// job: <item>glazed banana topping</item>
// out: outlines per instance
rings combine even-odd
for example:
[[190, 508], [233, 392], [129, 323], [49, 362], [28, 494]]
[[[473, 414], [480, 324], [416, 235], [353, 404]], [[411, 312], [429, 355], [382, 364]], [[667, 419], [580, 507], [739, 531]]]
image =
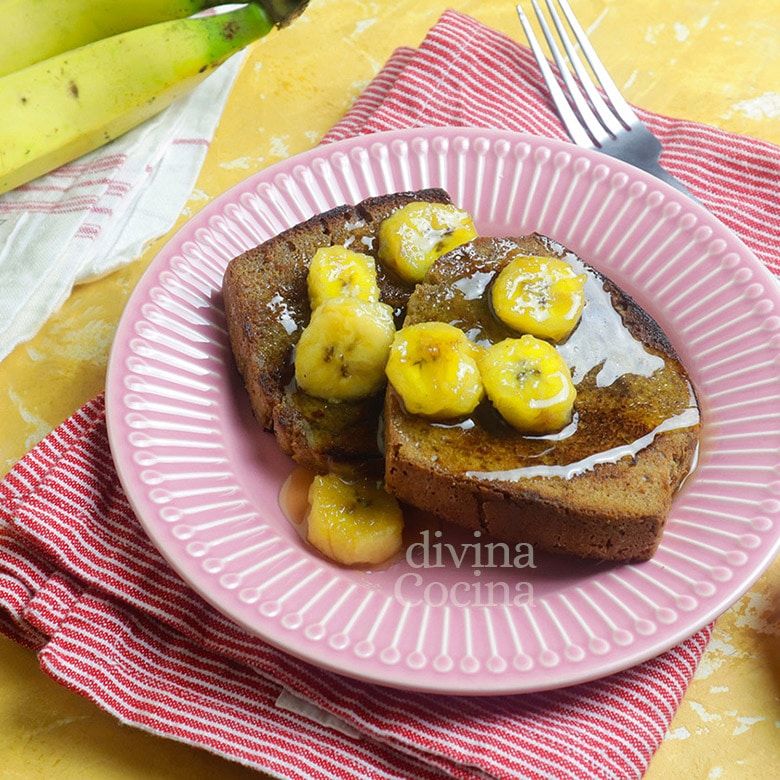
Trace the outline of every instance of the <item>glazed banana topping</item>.
[[379, 301], [380, 294], [374, 258], [341, 245], [318, 248], [310, 262], [307, 278], [307, 285], [312, 314], [295, 348], [294, 364], [296, 382], [303, 391], [315, 397], [334, 402], [358, 400], [373, 395], [381, 390], [386, 383], [385, 366], [395, 331], [394, 313], [392, 307]]
[[380, 391], [386, 383], [385, 367], [395, 332], [395, 326], [392, 308], [384, 303], [347, 296], [340, 296], [326, 301], [313, 310], [310, 321], [301, 334], [295, 349], [294, 365], [296, 382], [303, 391], [315, 397], [335, 402], [355, 400], [370, 396]]
[[571, 421], [576, 394], [568, 366], [552, 344], [527, 333], [518, 339], [508, 338], [493, 345], [483, 351], [479, 362], [487, 396], [504, 419], [517, 430], [531, 434], [543, 434], [559, 431]]
[[368, 564], [378, 564], [392, 557], [402, 548], [403, 514], [398, 502], [376, 480], [364, 479], [347, 480], [332, 474], [315, 476], [308, 491], [307, 534], [308, 541], [325, 556], [345, 565]]
[[[570, 252], [537, 235], [517, 239], [478, 239], [470, 216], [455, 206], [415, 201], [398, 209], [379, 226], [377, 248], [351, 242], [318, 249], [310, 261], [307, 280], [311, 316], [294, 349], [294, 370], [299, 390], [332, 403], [356, 401], [380, 394], [388, 383], [394, 392], [385, 402], [399, 402], [410, 419], [418, 417], [422, 435], [441, 442], [443, 448], [465, 448], [463, 477], [507, 481], [536, 476], [570, 478], [604, 464], [635, 456], [661, 433], [698, 424], [698, 410], [693, 395], [690, 408], [660, 404], [648, 397], [660, 384], [679, 381], [662, 356], [631, 334], [614, 302], [611, 283]], [[316, 476], [308, 491], [307, 538], [321, 553], [342, 564], [376, 564], [393, 556], [402, 545], [403, 515], [397, 502], [378, 481], [346, 477], [340, 472]], [[378, 271], [383, 281], [391, 276], [415, 287], [407, 307], [396, 310], [382, 302]], [[407, 325], [396, 329], [396, 319], [405, 312]]]
[[[310, 260], [307, 278], [308, 294], [312, 315], [295, 348], [295, 376], [298, 386], [309, 395], [333, 402], [360, 400], [378, 392], [386, 385], [385, 367], [395, 330], [392, 308], [381, 302], [375, 258], [344, 244], [318, 248]], [[476, 236], [471, 218], [467, 213], [449, 204], [422, 202], [412, 202], [397, 210], [380, 225], [378, 253], [383, 266], [407, 281], [418, 281], [438, 256]], [[450, 395], [450, 403], [464, 404]], [[446, 401], [441, 410], [448, 415]]]
[[318, 248], [311, 260], [307, 279], [309, 299], [313, 310], [327, 300], [345, 295], [369, 301], [379, 301], [380, 293], [377, 281], [375, 260], [372, 256], [358, 252], [341, 245]]
[[[567, 264], [576, 278], [584, 279], [583, 296], [585, 302], [576, 326], [566, 339], [557, 344], [557, 348], [569, 366], [576, 386], [593, 368], [600, 367], [597, 377], [598, 387], [607, 387], [626, 374], [650, 377], [663, 366], [663, 359], [647, 350], [623, 324], [621, 317], [612, 304], [610, 295], [604, 288], [602, 278], [584, 266], [577, 256], [570, 252], [565, 252], [559, 261]], [[492, 289], [497, 276], [491, 272], [477, 271], [452, 281], [452, 294], [460, 296], [466, 301], [475, 301], [486, 296], [493, 297]], [[476, 344], [488, 344], [492, 342], [483, 326], [468, 327], [465, 332]], [[550, 253], [562, 252], [562, 246], [548, 240]], [[496, 314], [495, 301], [491, 299], [491, 309]]]
[[438, 322], [427, 322], [403, 328], [396, 334], [386, 368], [387, 377], [404, 402], [405, 408], [411, 413], [442, 420], [461, 418], [472, 413], [484, 397], [485, 392], [478, 364], [480, 348], [471, 342], [461, 330], [449, 324]]
[[564, 259], [515, 253], [497, 275], [478, 271], [473, 277], [458, 280], [453, 287], [467, 300], [489, 300], [491, 315], [519, 335], [493, 344], [489, 338], [476, 344], [454, 323], [435, 322], [419, 323], [402, 328], [396, 336], [387, 367], [388, 380], [401, 398], [407, 411], [438, 421], [465, 419], [478, 406], [485, 394], [507, 423], [522, 433], [537, 435], [558, 432], [571, 421], [576, 392], [567, 362], [548, 340], [556, 341], [567, 338], [578, 324], [585, 305], [586, 273], [576, 273]]
[[577, 274], [562, 258], [518, 255], [507, 264], [496, 277], [491, 287], [491, 302], [494, 313], [506, 325], [519, 332], [559, 342], [568, 337], [578, 324], [585, 302], [584, 290], [586, 274]]
[[[584, 287], [587, 274], [575, 272], [570, 264], [558, 258], [516, 254], [494, 279], [480, 279], [472, 291], [476, 295], [489, 295], [493, 314], [523, 337], [506, 340], [487, 349], [472, 342], [460, 328], [444, 322], [421, 323], [395, 332], [391, 310], [380, 302], [375, 258], [340, 244], [318, 249], [311, 260], [307, 280], [312, 316], [297, 345], [295, 355], [295, 376], [299, 387], [310, 395], [335, 402], [361, 399], [380, 391], [388, 378], [409, 412], [442, 422], [467, 418], [487, 396], [508, 424], [529, 435], [556, 432], [569, 423], [576, 394], [568, 366], [554, 347], [541, 339], [559, 341], [568, 337], [578, 324], [585, 304]], [[439, 256], [475, 237], [471, 216], [454, 206], [414, 201], [396, 211], [380, 225], [379, 261], [406, 280], [419, 281]]]
[[379, 260], [406, 282], [415, 283], [420, 281], [436, 259], [447, 252], [469, 241], [477, 235], [470, 214], [452, 205], [422, 202], [412, 202], [399, 209], [382, 223], [379, 232]]

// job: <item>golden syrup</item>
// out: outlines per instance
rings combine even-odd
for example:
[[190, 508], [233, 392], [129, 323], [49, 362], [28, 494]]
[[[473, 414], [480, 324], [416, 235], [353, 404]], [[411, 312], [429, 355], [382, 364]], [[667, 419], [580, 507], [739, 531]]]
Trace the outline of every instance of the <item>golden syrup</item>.
[[[309, 489], [315, 475], [313, 471], [301, 466], [296, 465], [281, 485], [278, 497], [279, 505], [285, 517], [303, 541], [315, 555], [323, 555], [309, 545], [307, 538], [308, 529], [307, 522]], [[442, 529], [443, 521], [432, 514], [405, 504], [402, 508], [404, 520], [403, 541], [400, 550], [384, 562], [372, 565], [358, 565], [347, 567], [369, 571], [377, 571], [384, 570], [403, 559], [410, 544], [418, 542], [425, 532], [432, 536]]]
[[[571, 477], [600, 464], [634, 456], [662, 432], [696, 426], [700, 419], [693, 388], [674, 361], [667, 360], [660, 344], [666, 340], [660, 330], [652, 331], [659, 348], [648, 347], [633, 335], [614, 306], [610, 283], [572, 254], [560, 252], [578, 273], [587, 273], [586, 302], [580, 323], [566, 341], [557, 347], [570, 367], [577, 392], [573, 422], [557, 434], [541, 436], [524, 435], [506, 424], [487, 400], [469, 417], [451, 424], [434, 423], [412, 415], [404, 415], [404, 439], [423, 443], [423, 450], [435, 459], [437, 452], [447, 453], [447, 465], [469, 476], [507, 480], [533, 476]], [[517, 335], [500, 322], [491, 310], [489, 290], [493, 279], [517, 248], [516, 242], [500, 239], [481, 239], [492, 244], [488, 252], [480, 251], [479, 241], [447, 255], [447, 262], [436, 265], [436, 278], [419, 286], [410, 304], [407, 324], [426, 319], [437, 319], [461, 327], [474, 342], [487, 345]], [[545, 249], [554, 254], [561, 250], [551, 242], [545, 240]]]
[[308, 496], [309, 488], [314, 477], [314, 472], [301, 466], [295, 466], [291, 473], [282, 484], [279, 493], [279, 505], [285, 517], [300, 536], [305, 539], [307, 534], [306, 523], [306, 517], [308, 509]]

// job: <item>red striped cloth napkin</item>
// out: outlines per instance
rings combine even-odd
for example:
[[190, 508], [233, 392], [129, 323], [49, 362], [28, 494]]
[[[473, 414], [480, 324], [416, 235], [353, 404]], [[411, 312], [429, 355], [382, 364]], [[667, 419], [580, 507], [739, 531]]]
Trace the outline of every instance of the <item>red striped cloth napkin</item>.
[[[36, 651], [43, 669], [55, 679], [92, 700], [123, 722], [198, 746], [281, 778], [520, 778], [640, 778], [659, 745], [709, 640], [711, 626], [655, 659], [605, 679], [554, 692], [500, 697], [440, 696], [403, 692], [357, 682], [300, 662], [243, 631], [188, 589], [144, 535], [121, 489], [109, 456], [102, 395], [76, 413], [19, 462], [0, 484], [0, 630]], [[458, 13], [447, 12], [417, 50], [400, 49], [326, 141], [364, 132], [421, 124], [495, 126], [561, 136], [529, 52], [501, 35]], [[777, 258], [760, 251], [768, 236], [778, 246], [780, 222], [773, 186], [780, 168], [780, 149], [697, 125], [644, 114], [667, 146], [666, 164], [777, 271]]]
[[450, 697], [405, 693], [352, 681], [296, 660], [254, 638], [202, 601], [172, 572], [140, 528], [117, 481], [108, 453], [104, 406], [100, 397], [71, 417], [14, 467], [0, 487], [0, 630], [37, 651], [43, 669], [62, 684], [83, 694], [124, 722], [202, 747], [283, 778], [486, 778], [640, 778], [672, 718], [709, 638], [707, 629], [656, 659], [608, 679], [552, 693], [505, 697]]

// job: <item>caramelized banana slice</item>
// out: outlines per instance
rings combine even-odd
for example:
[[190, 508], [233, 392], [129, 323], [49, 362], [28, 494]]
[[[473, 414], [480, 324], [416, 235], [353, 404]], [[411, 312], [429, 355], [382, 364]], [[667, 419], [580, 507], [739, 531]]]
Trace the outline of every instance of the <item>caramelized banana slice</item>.
[[313, 310], [310, 322], [300, 336], [295, 353], [295, 378], [300, 388], [313, 396], [334, 402], [356, 400], [368, 397], [381, 390], [386, 381], [385, 367], [395, 331], [392, 307], [386, 304], [342, 295], [326, 301]]
[[505, 324], [517, 331], [558, 342], [567, 337], [578, 323], [585, 303], [584, 287], [586, 279], [586, 274], [577, 274], [568, 263], [558, 258], [534, 256], [517, 256], [506, 265], [496, 278], [491, 289], [491, 303], [496, 316]]
[[396, 273], [402, 279], [411, 283], [419, 282], [436, 259], [447, 252], [475, 238], [477, 234], [469, 214], [453, 205], [423, 202], [412, 202], [394, 212], [391, 216], [384, 220], [380, 226], [378, 255], [381, 262]]
[[312, 545], [329, 558], [343, 564], [377, 564], [389, 559], [401, 549], [402, 543], [403, 519], [402, 511], [397, 501], [374, 480], [362, 479], [347, 481], [333, 474], [315, 476], [311, 484], [308, 496], [309, 502], [307, 539]]
[[341, 245], [335, 245], [317, 249], [310, 263], [308, 274], [308, 292], [312, 310], [327, 300], [344, 295], [355, 297], [370, 301], [378, 301], [380, 296], [374, 258], [368, 255], [356, 252]]
[[477, 362], [478, 346], [472, 343], [460, 329], [442, 322], [425, 322], [402, 328], [394, 339], [386, 369], [388, 379], [399, 394], [408, 412], [436, 419], [456, 419], [470, 414], [484, 397], [484, 390]]
[[554, 346], [547, 342], [530, 335], [525, 335], [518, 339], [506, 339], [487, 348], [481, 355], [479, 364], [487, 396], [504, 419], [512, 426], [522, 432], [532, 434], [544, 434], [558, 431], [570, 422], [576, 394], [569, 368]]

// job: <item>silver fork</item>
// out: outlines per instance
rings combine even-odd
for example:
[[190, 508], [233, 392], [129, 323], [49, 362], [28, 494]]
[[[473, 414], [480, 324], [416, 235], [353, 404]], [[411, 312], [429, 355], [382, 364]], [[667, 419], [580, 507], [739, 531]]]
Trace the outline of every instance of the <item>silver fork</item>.
[[515, 7], [529, 43], [562, 121], [572, 140], [579, 146], [594, 149], [633, 165], [661, 179], [690, 197], [696, 199], [680, 181], [659, 165], [662, 144], [639, 118], [622, 96], [600, 60], [566, 0], [558, 0], [560, 8], [584, 56], [606, 97], [604, 98], [580, 59], [559, 15], [551, 0], [544, 0], [574, 74], [570, 69], [536, 0], [531, 1], [542, 31], [560, 73], [566, 92], [555, 76], [526, 15], [519, 4]]

